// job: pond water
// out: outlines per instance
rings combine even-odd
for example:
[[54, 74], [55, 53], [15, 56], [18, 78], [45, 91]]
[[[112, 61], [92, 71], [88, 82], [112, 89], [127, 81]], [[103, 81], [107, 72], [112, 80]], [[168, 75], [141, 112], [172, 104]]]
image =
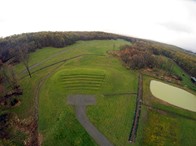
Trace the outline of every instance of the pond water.
[[172, 86], [168, 84], [163, 83], [158, 81], [152, 80], [150, 83], [150, 88], [151, 92], [155, 97], [167, 102], [171, 104], [188, 110], [196, 112], [196, 96], [182, 89]]

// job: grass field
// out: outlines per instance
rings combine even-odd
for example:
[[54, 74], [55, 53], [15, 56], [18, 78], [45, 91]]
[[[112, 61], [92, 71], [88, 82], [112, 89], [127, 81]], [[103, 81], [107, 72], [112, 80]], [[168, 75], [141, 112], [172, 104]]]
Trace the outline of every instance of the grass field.
[[[27, 117], [34, 110], [28, 106], [33, 105], [36, 88], [45, 76], [50, 75], [44, 81], [39, 90], [39, 130], [43, 137], [43, 145], [86, 145], [96, 145], [95, 141], [92, 139], [76, 119], [73, 106], [67, 104], [67, 96], [71, 94], [91, 94], [96, 95], [96, 105], [88, 106], [87, 109], [87, 114], [92, 123], [115, 145], [128, 145], [128, 138], [130, 133], [135, 107], [136, 96], [132, 95], [122, 95], [104, 96], [104, 94], [132, 93], [136, 93], [137, 89], [137, 73], [133, 71], [130, 71], [123, 67], [121, 61], [107, 53], [107, 51], [119, 49], [120, 45], [129, 44], [128, 42], [121, 40], [110, 40], [106, 41], [80, 41], [73, 45], [63, 48], [58, 49], [52, 48], [45, 48], [35, 52], [30, 55], [30, 60], [31, 72], [34, 72], [30, 80], [28, 76], [21, 80], [22, 85], [26, 90], [22, 98], [22, 104], [14, 110], [23, 118]], [[21, 73], [24, 69], [20, 63], [16, 68], [17, 73]], [[56, 62], [60, 62], [52, 66], [49, 65]], [[27, 75], [27, 72], [20, 75], [23, 76]], [[61, 62], [58, 61], [68, 59], [67, 61]], [[43, 69], [42, 68], [46, 66], [50, 66]], [[48, 52], [45, 55], [44, 52]], [[74, 56], [79, 56], [75, 58]]]
[[[74, 69], [70, 68], [63, 70], [63, 69], [55, 74], [47, 81], [42, 89], [40, 96], [40, 130], [46, 133], [48, 140], [46, 140], [46, 145], [50, 145], [49, 143], [51, 138], [60, 133], [58, 130], [50, 135], [48, 135], [58, 120], [60, 115], [65, 112], [70, 114], [74, 118], [67, 118], [66, 121], [78, 126], [65, 126], [63, 128], [71, 131], [67, 133], [62, 133], [62, 138], [66, 141], [75, 141], [77, 136], [81, 138], [78, 142], [82, 145], [83, 142], [86, 146], [90, 139], [85, 140], [82, 136], [77, 134], [77, 130], [85, 133], [84, 129], [78, 130], [78, 128], [80, 125], [76, 120], [73, 107], [67, 104], [67, 95], [72, 94], [95, 94], [97, 99], [96, 105], [90, 106], [88, 108], [88, 115], [90, 119], [105, 136], [109, 138], [112, 143], [119, 142], [117, 143], [126, 143], [128, 138], [133, 117], [134, 113], [134, 105], [135, 97], [126, 96], [122, 96], [104, 97], [103, 94], [106, 93], [114, 93], [114, 90], [116, 93], [131, 92], [135, 92], [136, 87], [131, 85], [137, 83], [137, 78], [135, 73], [132, 73], [132, 76], [127, 76], [131, 73], [127, 70], [121, 71], [111, 69], [103, 70], [104, 68], [102, 66], [102, 70], [97, 69], [86, 68], [82, 68], [79, 66]], [[121, 75], [119, 73], [126, 74], [122, 76], [129, 83], [122, 82], [121, 78], [117, 79], [116, 77]], [[116, 135], [120, 129], [122, 131], [119, 137], [121, 139], [117, 141]], [[112, 81], [116, 81], [116, 85], [121, 85], [121, 87], [116, 86], [112, 86]], [[113, 113], [115, 112], [117, 107], [123, 107], [118, 110], [117, 115]], [[118, 130], [114, 130], [117, 128], [115, 121], [119, 121], [118, 126]], [[50, 141], [57, 143], [58, 139]], [[69, 134], [72, 139], [66, 138]], [[95, 83], [95, 85], [91, 85], [91, 83]], [[61, 139], [59, 144], [63, 142]], [[123, 122], [119, 122], [123, 119]], [[92, 146], [92, 143], [88, 144]], [[47, 121], [47, 125], [45, 124]], [[126, 85], [129, 84], [129, 86]]]
[[[107, 137], [110, 142], [117, 146], [136, 145], [147, 145], [151, 146], [156, 145], [189, 145], [191, 146], [196, 144], [195, 138], [196, 124], [195, 126], [196, 113], [187, 111], [164, 103], [152, 96], [149, 87], [150, 80], [155, 79], [149, 76], [144, 76], [143, 87], [143, 102], [136, 143], [132, 144], [128, 142], [135, 110], [136, 97], [138, 81], [138, 72], [126, 69], [118, 58], [110, 55], [106, 52], [113, 50], [118, 50], [123, 45], [131, 43], [123, 40], [95, 40], [91, 41], [79, 41], [73, 45], [68, 46], [64, 48], [44, 48], [30, 54], [29, 64], [31, 68], [32, 78], [29, 78], [22, 63], [15, 66], [15, 70], [19, 77], [24, 77], [19, 81], [25, 93], [20, 97], [21, 102], [20, 106], [15, 107], [9, 110], [17, 113], [20, 119], [25, 119], [31, 117], [34, 110], [35, 97], [39, 92], [39, 132], [42, 136], [42, 145], [47, 146], [58, 145], [56, 146], [73, 145], [88, 146], [97, 145], [93, 139], [88, 134], [75, 117], [75, 110], [73, 106], [67, 104], [67, 97], [71, 94], [88, 94], [95, 95], [96, 100], [96, 104], [87, 106], [87, 115], [91, 122], [95, 125], [97, 129]], [[194, 88], [188, 79], [188, 75], [184, 74], [182, 83], [187, 90], [186, 85], [192, 88]], [[184, 72], [178, 66], [174, 66], [174, 71], [181, 76]], [[196, 93], [191, 90], [194, 95]], [[126, 94], [128, 93], [135, 93], [133, 94]]]

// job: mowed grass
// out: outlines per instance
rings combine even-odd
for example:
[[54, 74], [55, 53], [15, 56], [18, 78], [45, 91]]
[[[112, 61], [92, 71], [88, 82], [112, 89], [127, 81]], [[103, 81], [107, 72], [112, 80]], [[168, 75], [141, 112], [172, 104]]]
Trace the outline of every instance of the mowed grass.
[[[42, 70], [39, 70], [44, 67], [59, 61], [73, 57], [78, 55], [90, 53], [91, 54], [95, 54], [96, 56], [95, 52], [99, 52], [99, 54], [107, 54], [106, 51], [109, 50], [117, 49], [122, 45], [126, 44], [130, 44], [130, 43], [123, 40], [117, 40], [119, 41], [111, 40], [95, 41], [97, 40], [93, 41], [80, 41], [74, 44], [75, 45], [68, 46], [64, 48], [52, 48], [50, 47], [37, 50], [37, 51], [30, 54], [29, 65], [30, 66], [37, 64], [36, 66], [31, 69], [31, 72], [38, 71], [34, 73], [33, 72], [31, 80], [28, 76], [27, 72], [22, 73], [20, 73], [26, 69], [22, 63], [16, 65], [14, 69], [14, 70], [17, 74], [19, 79], [20, 78], [25, 76], [27, 77], [21, 80], [20, 81], [20, 85], [22, 86], [23, 90], [23, 95], [19, 97], [21, 101], [21, 105], [15, 108], [11, 109], [19, 115], [19, 117], [24, 118], [28, 116], [33, 110], [34, 99], [35, 91], [38, 85], [45, 76], [50, 73], [56, 70], [56, 67], [62, 64], [64, 62], [49, 67]], [[114, 66], [113, 62], [119, 64], [119, 60], [112, 58], [111, 58], [106, 61], [106, 59], [102, 60], [102, 58], [97, 58], [96, 66], [99, 62], [100, 62], [104, 63], [103, 61], [108, 64], [108, 62], [112, 63], [114, 68]], [[78, 62], [77, 59], [68, 61], [66, 64], [66, 67], [69, 63], [71, 68], [72, 66], [73, 62]], [[91, 62], [89, 56], [84, 56], [86, 57], [87, 63], [83, 62], [85, 61], [81, 62], [85, 64]], [[115, 44], [116, 48], [113, 48], [113, 44]], [[90, 52], [87, 50], [91, 50]]]
[[[68, 50], [64, 48], [57, 48], [47, 47], [47, 48], [36, 50], [36, 52], [32, 52], [29, 56], [29, 67], [31, 67], [37, 64], [45, 64], [46, 62], [54, 57], [59, 55], [59, 53], [64, 53]], [[15, 67], [15, 71], [18, 73], [22, 73], [20, 72], [25, 70], [25, 69], [23, 64], [21, 62], [19, 65], [18, 63]], [[31, 71], [33, 70], [32, 68]]]
[[109, 140], [115, 145], [122, 146], [126, 146], [131, 144], [128, 141], [129, 136], [133, 120], [135, 108], [136, 96], [132, 95], [133, 96], [127, 95], [123, 95], [125, 96], [120, 95], [116, 95], [111, 97], [105, 96], [98, 96], [97, 99], [97, 105], [95, 106], [89, 106], [88, 109], [88, 114], [92, 122]]
[[[136, 88], [134, 84], [137, 84], [137, 77], [135, 72], [130, 77], [130, 72], [126, 70], [122, 71], [116, 71], [115, 75], [111, 75], [115, 70], [111, 69], [105, 70], [101, 69], [93, 69], [79, 66], [78, 68], [63, 69], [55, 74], [47, 81], [42, 89], [40, 96], [40, 129], [43, 133], [47, 139], [45, 139], [45, 145], [51, 145], [58, 142], [64, 144], [70, 140], [70, 145], [77, 143], [77, 145], [96, 145], [88, 139], [83, 137], [80, 133], [86, 133], [76, 119], [73, 106], [67, 104], [67, 95], [74, 94], [87, 94], [96, 95], [96, 105], [89, 106], [87, 116], [88, 114], [89, 118], [102, 133], [113, 143], [117, 145], [124, 145], [126, 142], [128, 145], [128, 138], [130, 131], [134, 114], [135, 102], [135, 97], [126, 95], [124, 96], [118, 96], [104, 97], [103, 94], [107, 93], [111, 93], [136, 92]], [[60, 115], [67, 112], [70, 116], [65, 119], [66, 121], [59, 130], [52, 130], [53, 128], [58, 129], [55, 125], [57, 125]], [[125, 79], [124, 82], [119, 78], [115, 78], [122, 73]], [[113, 87], [111, 88], [113, 79], [120, 86]], [[56, 137], [62, 129], [66, 129], [66, 131], [62, 133], [62, 137]], [[88, 85], [95, 82], [100, 85], [98, 87], [94, 85], [90, 86]], [[72, 123], [73, 126], [66, 125], [66, 123]], [[76, 142], [77, 137], [82, 137]], [[88, 137], [88, 134], [84, 134], [84, 137]], [[68, 82], [68, 80], [73, 80], [73, 82]], [[50, 141], [51, 137], [54, 140]], [[129, 85], [127, 87], [127, 81]], [[117, 124], [116, 121], [120, 121]], [[117, 111], [117, 106], [119, 108]], [[77, 74], [73, 74], [73, 72]], [[55, 137], [58, 139], [53, 138]]]
[[94, 72], [86, 70], [84, 70], [84, 73], [79, 73], [78, 70], [70, 70], [74, 73], [69, 73], [69, 70], [67, 71], [61, 75], [61, 79], [60, 79], [62, 83], [66, 90], [99, 90], [104, 80], [105, 76], [104, 72]]
[[[134, 115], [136, 95], [122, 95], [104, 96], [104, 94], [125, 93], [135, 93], [137, 90], [137, 72], [130, 71], [123, 67], [120, 60], [108, 54], [107, 51], [119, 49], [121, 45], [129, 44], [128, 42], [121, 40], [108, 40], [98, 41], [80, 41], [73, 45], [58, 49], [56, 48], [43, 48], [31, 54], [29, 62], [30, 66], [34, 65], [31, 71], [34, 72], [31, 79], [27, 76], [20, 81], [25, 91], [23, 96], [21, 98], [22, 102], [21, 106], [16, 107], [15, 111], [22, 118], [26, 118], [33, 113], [34, 107], [34, 97], [38, 86], [39, 88], [39, 131], [43, 137], [43, 141], [42, 145], [50, 146], [57, 145], [82, 145], [87, 146], [96, 145], [95, 141], [91, 138], [85, 130], [76, 119], [74, 107], [67, 104], [67, 96], [71, 94], [92, 94], [96, 96], [96, 105], [88, 106], [87, 109], [87, 114], [89, 118], [98, 129], [115, 145], [127, 145]], [[21, 64], [16, 66], [17, 70], [21, 77], [26, 76], [28, 73], [21, 73], [24, 69]], [[60, 62], [52, 66], [48, 65], [58, 62]], [[61, 62], [58, 61], [68, 59], [67, 61]], [[42, 69], [45, 65], [50, 67]], [[80, 57], [73, 58], [78, 55]], [[46, 54], [44, 55], [45, 50]]]
[[[71, 58], [78, 55], [107, 55], [107, 51], [111, 50], [115, 50], [119, 49], [119, 47], [123, 45], [130, 44], [129, 42], [122, 40], [103, 40], [101, 41], [97, 40], [93, 40], [91, 41], [79, 41], [72, 45], [62, 48], [55, 48], [49, 47], [42, 49], [36, 50], [36, 52], [31, 53], [29, 57], [29, 66], [32, 67], [31, 72], [35, 72], [44, 67], [52, 64], [59, 61]], [[16, 65], [15, 70], [18, 74], [25, 70], [24, 65], [21, 63]]]

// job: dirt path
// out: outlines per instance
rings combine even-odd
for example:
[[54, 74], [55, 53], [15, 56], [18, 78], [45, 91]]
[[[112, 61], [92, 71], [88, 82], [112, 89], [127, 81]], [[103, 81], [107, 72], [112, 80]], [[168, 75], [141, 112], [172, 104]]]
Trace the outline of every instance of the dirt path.
[[80, 123], [86, 130], [91, 137], [93, 137], [97, 144], [101, 146], [113, 146], [102, 133], [100, 133], [97, 129], [89, 120], [86, 114], [86, 106], [89, 105], [95, 104], [95, 98], [93, 96], [85, 95], [73, 95], [68, 97], [68, 104], [75, 105], [76, 113], [76, 117]]
[[[52, 55], [47, 58], [46, 58], [38, 63], [31, 65], [29, 67], [30, 70], [42, 64], [47, 61], [52, 59], [53, 58], [62, 54], [68, 51], [67, 49], [65, 50], [63, 50]], [[27, 69], [25, 69], [21, 71], [21, 74], [24, 73], [28, 72], [25, 70]]]
[[131, 131], [129, 139], [130, 142], [134, 143], [136, 138], [138, 125], [140, 116], [141, 108], [142, 98], [142, 94], [143, 90], [142, 92], [143, 88], [142, 90], [143, 84], [142, 76], [143, 75], [139, 74], [138, 85], [138, 90], [137, 97], [136, 106], [134, 118]]
[[35, 146], [39, 146], [40, 144], [38, 137], [39, 138], [38, 126], [39, 114], [39, 93], [41, 88], [44, 83], [57, 69], [63, 65], [63, 63], [59, 65], [55, 68], [54, 69], [54, 70], [50, 72], [39, 81], [38, 85], [35, 90], [34, 93], [34, 111], [33, 115], [34, 119], [33, 118], [34, 122], [34, 126], [32, 130], [31, 129], [32, 135], [32, 140], [31, 145]]

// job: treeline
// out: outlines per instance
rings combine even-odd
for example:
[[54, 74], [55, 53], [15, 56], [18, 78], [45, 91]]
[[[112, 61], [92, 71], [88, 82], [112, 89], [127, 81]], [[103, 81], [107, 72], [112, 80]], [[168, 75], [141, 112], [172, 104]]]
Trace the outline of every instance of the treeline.
[[[156, 42], [142, 40], [138, 40], [134, 42], [133, 42], [131, 46], [123, 46], [119, 52], [121, 59], [130, 67], [134, 69], [138, 69], [148, 67], [152, 68], [156, 66], [157, 67], [159, 68], [166, 67], [165, 69], [170, 70], [170, 64], [166, 63], [165, 60], [155, 57], [160, 55], [169, 58], [177, 64], [185, 71], [190, 75], [192, 76], [196, 76], [196, 55], [190, 52], [181, 49], [174, 46], [169, 45]], [[168, 64], [166, 66], [162, 65], [164, 64]]]
[[131, 45], [133, 46], [123, 46], [119, 52], [121, 58], [126, 64], [126, 65], [132, 69], [140, 69], [145, 68], [149, 67], [147, 68], [152, 68], [156, 66], [156, 61], [157, 63], [155, 56], [152, 55], [147, 49], [143, 49], [136, 45]]
[[122, 46], [120, 51], [117, 53], [129, 68], [134, 69], [153, 68], [155, 67], [167, 71], [167, 73], [172, 74], [173, 70], [173, 65], [172, 61], [156, 55], [151, 52], [151, 50], [142, 48], [141, 47], [134, 44], [135, 45], [127, 46]]
[[82, 40], [97, 40], [116, 39], [124, 39], [132, 42], [136, 40], [135, 38], [131, 38], [114, 34], [101, 32], [39, 32], [35, 33], [29, 33], [11, 36], [3, 39], [0, 39], [0, 61], [1, 59], [3, 63], [10, 59], [14, 57], [15, 57], [15, 61], [20, 61], [17, 58], [18, 53], [20, 49], [25, 47], [28, 51], [28, 52], [32, 52], [38, 49], [40, 49], [44, 47], [54, 47], [58, 48], [73, 44], [77, 41]]
[[180, 49], [180, 48], [170, 45], [163, 44], [159, 43], [155, 43], [145, 42], [140, 41], [140, 45], [143, 44], [142, 46], [146, 46], [146, 48], [150, 50], [153, 54], [157, 55], [161, 55], [169, 58], [175, 62], [178, 65], [186, 72], [190, 75], [192, 76], [196, 76], [196, 54], [193, 53], [185, 50]]
[[[4, 63], [11, 59], [15, 62], [20, 62], [20, 56], [18, 55], [21, 49], [26, 52], [32, 52], [39, 49], [46, 47], [54, 47], [58, 48], [73, 44], [77, 41], [82, 40], [95, 40], [118, 39], [123, 39], [131, 42], [134, 46], [137, 54], [141, 53], [141, 50], [147, 50], [143, 55], [145, 56], [137, 55], [141, 58], [145, 58], [142, 61], [147, 63], [148, 66], [153, 66], [153, 63], [148, 62], [149, 59], [153, 60], [153, 56], [150, 56], [151, 53], [155, 55], [161, 55], [165, 56], [169, 58], [175, 62], [183, 69], [189, 74], [196, 77], [196, 59], [195, 54], [184, 50], [174, 46], [161, 43], [152, 41], [146, 40], [125, 36], [114, 34], [102, 32], [39, 32], [35, 33], [27, 33], [18, 35], [14, 35], [9, 37], [3, 38], [0, 39], [0, 60]], [[139, 68], [142, 66], [146, 66], [146, 64], [142, 65], [141, 62], [137, 61], [136, 57], [133, 57], [136, 62], [139, 64], [134, 67]]]

